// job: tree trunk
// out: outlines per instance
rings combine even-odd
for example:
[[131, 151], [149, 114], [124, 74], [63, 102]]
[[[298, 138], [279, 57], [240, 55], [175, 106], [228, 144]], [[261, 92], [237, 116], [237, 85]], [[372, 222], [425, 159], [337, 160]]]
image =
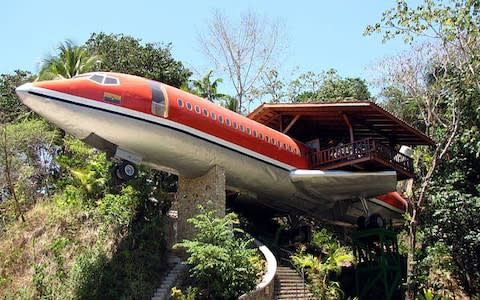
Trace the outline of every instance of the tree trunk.
[[10, 161], [8, 153], [7, 144], [7, 131], [6, 126], [4, 126], [3, 131], [3, 137], [4, 141], [3, 146], [4, 157], [5, 171], [5, 177], [9, 191], [10, 195], [13, 197], [15, 205], [15, 215], [16, 219], [21, 218], [22, 222], [26, 222], [20, 208], [20, 204], [17, 197], [15, 190], [15, 187], [12, 181], [11, 174]]
[[417, 211], [415, 205], [412, 205], [411, 214], [411, 219], [409, 223], [408, 247], [407, 264], [407, 287], [405, 300], [414, 300], [416, 297], [416, 287], [414, 282], [415, 274], [415, 260], [416, 238], [417, 228], [416, 215]]

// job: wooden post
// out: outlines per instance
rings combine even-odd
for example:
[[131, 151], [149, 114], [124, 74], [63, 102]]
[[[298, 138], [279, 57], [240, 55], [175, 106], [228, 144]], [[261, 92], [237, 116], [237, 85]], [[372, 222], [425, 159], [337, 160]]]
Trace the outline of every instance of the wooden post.
[[353, 128], [348, 117], [345, 113], [342, 113], [342, 115], [349, 129], [350, 139], [350, 143], [354, 143], [354, 135]]
[[298, 120], [300, 117], [300, 115], [296, 115], [291, 121], [288, 125], [282, 132], [282, 133], [286, 134], [291, 128]]

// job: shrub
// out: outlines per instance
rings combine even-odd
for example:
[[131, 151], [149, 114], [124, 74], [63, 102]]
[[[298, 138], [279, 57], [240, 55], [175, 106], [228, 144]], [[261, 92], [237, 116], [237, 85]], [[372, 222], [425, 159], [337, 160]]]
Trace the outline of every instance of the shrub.
[[351, 264], [354, 260], [354, 256], [348, 248], [341, 246], [331, 233], [324, 229], [313, 234], [311, 247], [314, 253], [318, 253], [318, 255], [314, 255], [306, 252], [307, 248], [303, 244], [291, 258], [293, 263], [300, 271], [306, 275], [308, 285], [313, 294], [320, 299], [340, 299], [343, 295], [343, 291], [341, 290], [339, 282], [330, 279], [329, 275], [333, 273], [339, 274], [342, 267], [347, 264]]
[[221, 218], [214, 217], [214, 211], [205, 212], [202, 208], [202, 213], [188, 221], [194, 225], [198, 232], [192, 240], [186, 240], [173, 246], [177, 248], [184, 248], [189, 255], [187, 262], [190, 275], [199, 291], [198, 296], [209, 299], [233, 299], [251, 290], [256, 286], [257, 274], [261, 271], [258, 264], [253, 263], [257, 258], [256, 250], [248, 248], [252, 242], [241, 229], [234, 228], [234, 225], [239, 223], [237, 216], [233, 212]]
[[121, 194], [106, 194], [102, 199], [97, 202], [98, 209], [98, 213], [103, 219], [105, 223], [110, 224], [114, 224], [122, 226], [126, 226], [129, 225], [134, 215], [134, 212], [138, 204], [138, 199], [135, 192], [131, 186], [127, 186], [121, 190]]

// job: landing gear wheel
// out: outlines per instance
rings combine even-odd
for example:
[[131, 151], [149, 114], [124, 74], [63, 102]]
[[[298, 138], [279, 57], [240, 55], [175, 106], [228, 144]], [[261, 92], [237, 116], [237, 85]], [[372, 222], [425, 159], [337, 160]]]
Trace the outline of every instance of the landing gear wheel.
[[116, 177], [124, 181], [127, 181], [132, 179], [136, 176], [137, 172], [137, 170], [134, 164], [127, 161], [124, 161], [124, 162], [115, 168], [114, 170]]
[[365, 224], [367, 228], [383, 228], [385, 223], [384, 220], [379, 214], [375, 213], [368, 217]]

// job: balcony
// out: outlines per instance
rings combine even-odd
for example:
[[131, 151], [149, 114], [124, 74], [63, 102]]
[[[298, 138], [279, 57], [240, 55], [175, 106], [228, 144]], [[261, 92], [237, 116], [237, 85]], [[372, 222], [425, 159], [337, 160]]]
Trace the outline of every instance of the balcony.
[[413, 164], [413, 160], [409, 157], [385, 145], [374, 139], [367, 138], [351, 143], [342, 145], [318, 151], [312, 153], [310, 160], [311, 168], [324, 170], [331, 169], [337, 169], [371, 171], [392, 170], [396, 170], [398, 180], [410, 179], [414, 177]]

